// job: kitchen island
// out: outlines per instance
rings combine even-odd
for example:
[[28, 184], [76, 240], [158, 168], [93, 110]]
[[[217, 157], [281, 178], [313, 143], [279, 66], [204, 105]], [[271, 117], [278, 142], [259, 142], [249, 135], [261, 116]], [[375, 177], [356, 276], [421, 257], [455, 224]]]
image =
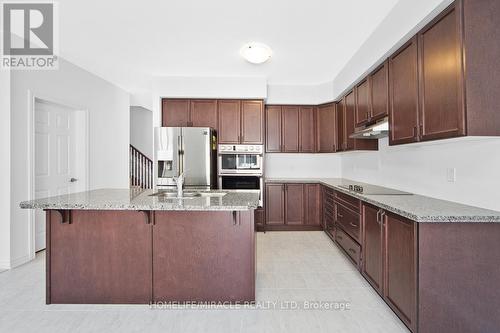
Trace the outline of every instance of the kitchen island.
[[228, 191], [186, 192], [182, 198], [154, 193], [152, 190], [102, 189], [24, 202], [20, 204], [21, 208], [46, 209], [46, 304], [78, 304], [174, 302], [242, 302], [255, 300], [255, 267], [254, 210], [258, 206], [259, 194], [255, 191]]

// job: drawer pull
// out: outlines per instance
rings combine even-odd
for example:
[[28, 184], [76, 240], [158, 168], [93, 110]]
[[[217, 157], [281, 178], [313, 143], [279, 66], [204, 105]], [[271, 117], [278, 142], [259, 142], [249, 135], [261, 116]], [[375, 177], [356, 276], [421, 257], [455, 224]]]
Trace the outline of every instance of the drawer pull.
[[352, 227], [356, 227], [357, 229], [358, 225], [351, 222], [349, 223]]
[[354, 249], [350, 248], [349, 249], [348, 251], [354, 254], [356, 254], [356, 251]]
[[342, 236], [338, 235], [337, 234], [337, 238], [341, 240], [343, 240]]
[[341, 215], [343, 214], [337, 213], [337, 217], [339, 218], [343, 218], [345, 216]]

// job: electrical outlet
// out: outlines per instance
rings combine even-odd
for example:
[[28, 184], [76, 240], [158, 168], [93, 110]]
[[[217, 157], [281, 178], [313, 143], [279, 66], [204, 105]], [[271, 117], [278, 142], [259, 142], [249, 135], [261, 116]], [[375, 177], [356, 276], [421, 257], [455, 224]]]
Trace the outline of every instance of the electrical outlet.
[[456, 168], [447, 168], [446, 171], [447, 181], [450, 182], [456, 182]]

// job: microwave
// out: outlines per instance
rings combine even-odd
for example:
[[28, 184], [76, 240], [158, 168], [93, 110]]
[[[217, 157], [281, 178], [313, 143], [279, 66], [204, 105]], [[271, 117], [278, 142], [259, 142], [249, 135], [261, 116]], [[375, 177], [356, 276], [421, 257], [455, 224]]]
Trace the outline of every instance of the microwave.
[[262, 145], [219, 145], [218, 156], [219, 174], [245, 174], [262, 175], [263, 171], [263, 167], [262, 163], [263, 159], [263, 149]]

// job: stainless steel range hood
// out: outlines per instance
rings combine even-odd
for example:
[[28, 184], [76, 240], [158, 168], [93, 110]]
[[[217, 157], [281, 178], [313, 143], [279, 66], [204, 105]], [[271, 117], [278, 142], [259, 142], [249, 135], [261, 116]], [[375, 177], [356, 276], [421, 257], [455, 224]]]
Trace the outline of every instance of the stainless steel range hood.
[[389, 126], [388, 121], [388, 117], [386, 117], [372, 124], [365, 127], [359, 127], [355, 128], [355, 132], [348, 137], [358, 139], [375, 139], [382, 138], [388, 136]]

